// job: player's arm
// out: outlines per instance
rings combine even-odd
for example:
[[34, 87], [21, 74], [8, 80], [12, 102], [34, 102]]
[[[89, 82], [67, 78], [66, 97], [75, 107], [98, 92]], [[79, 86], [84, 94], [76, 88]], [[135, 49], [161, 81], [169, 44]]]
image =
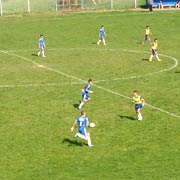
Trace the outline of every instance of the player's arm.
[[76, 120], [75, 120], [71, 128], [71, 132], [75, 131], [74, 130], [75, 125], [76, 127], [77, 121]]
[[94, 92], [88, 89], [90, 87], [85, 87], [85, 92], [89, 93], [93, 93]]
[[141, 101], [143, 106], [145, 105], [145, 101], [144, 98], [141, 97]]
[[93, 91], [89, 90], [85, 90], [89, 93], [93, 93]]
[[86, 126], [89, 127], [90, 127], [90, 124], [88, 118], [86, 116]]

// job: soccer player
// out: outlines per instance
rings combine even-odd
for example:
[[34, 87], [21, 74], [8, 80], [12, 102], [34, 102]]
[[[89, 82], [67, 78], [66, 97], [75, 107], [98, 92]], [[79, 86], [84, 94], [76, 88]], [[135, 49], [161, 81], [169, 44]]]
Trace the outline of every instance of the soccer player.
[[150, 36], [151, 35], [152, 35], [151, 31], [149, 26], [147, 25], [145, 29], [144, 35], [145, 33], [145, 39], [142, 43], [143, 45], [146, 41], [150, 41], [148, 42], [151, 43]]
[[180, 8], [180, 2], [178, 0], [175, 5], [175, 8]]
[[81, 111], [81, 116], [77, 118], [73, 124], [73, 126], [71, 128], [71, 132], [75, 131], [74, 130], [74, 128], [77, 124], [78, 126], [78, 131], [75, 135], [74, 137], [78, 137], [88, 142], [88, 146], [90, 147], [94, 146], [91, 144], [91, 140], [90, 133], [86, 131], [86, 127], [89, 126], [89, 122], [87, 116], [86, 118], [86, 113], [83, 109], [83, 111]]
[[90, 90], [93, 83], [93, 80], [91, 79], [89, 79], [87, 84], [86, 85], [82, 90], [82, 99], [79, 106], [79, 109], [81, 109], [85, 102], [89, 101], [90, 99], [89, 93], [93, 93], [94, 92]]
[[158, 8], [161, 9], [163, 9], [163, 5], [162, 0], [160, 0], [158, 4]]
[[157, 60], [158, 61], [162, 61], [159, 57], [158, 52], [157, 54], [158, 40], [155, 38], [153, 43], [151, 43], [151, 47], [152, 53], [149, 59], [149, 62], [153, 62], [152, 61], [153, 56], [155, 56]]
[[101, 45], [100, 44], [102, 41], [103, 45], [106, 45], [105, 38], [105, 30], [103, 25], [102, 25], [99, 31], [99, 42], [98, 40], [97, 45]]
[[135, 111], [137, 115], [137, 118], [140, 122], [142, 119], [142, 117], [141, 110], [145, 103], [145, 101], [139, 94], [138, 96], [138, 92], [139, 91], [135, 90], [133, 92], [133, 102], [135, 105]]
[[45, 52], [44, 52], [46, 47], [43, 35], [40, 35], [39, 43], [39, 47], [40, 51], [38, 52], [38, 56], [42, 55], [42, 57], [47, 57], [45, 56]]

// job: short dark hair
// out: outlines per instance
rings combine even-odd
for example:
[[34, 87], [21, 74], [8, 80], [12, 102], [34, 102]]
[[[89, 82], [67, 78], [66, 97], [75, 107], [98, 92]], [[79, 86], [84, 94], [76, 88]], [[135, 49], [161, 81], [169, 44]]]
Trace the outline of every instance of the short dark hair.
[[85, 110], [81, 110], [81, 115], [84, 115], [86, 113]]
[[89, 82], [92, 82], [93, 80], [91, 78], [87, 81]]

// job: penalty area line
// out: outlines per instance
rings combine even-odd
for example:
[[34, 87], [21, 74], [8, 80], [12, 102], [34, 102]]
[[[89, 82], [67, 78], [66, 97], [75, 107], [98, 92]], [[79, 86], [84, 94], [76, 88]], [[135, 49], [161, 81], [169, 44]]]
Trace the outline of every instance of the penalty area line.
[[[63, 76], [77, 80], [83, 83], [84, 83], [88, 82], [82, 79], [65, 73], [48, 67], [46, 66], [41, 67], [47, 70], [51, 71]], [[129, 100], [131, 100], [133, 99], [129, 97], [117, 92], [111, 90], [98, 85], [93, 84], [95, 85], [93, 86], [99, 89], [103, 90], [110, 93], [121, 97]], [[7, 55], [17, 57], [24, 60], [36, 65], [38, 66], [41, 65], [37, 63], [28, 58], [21, 56], [18, 55], [13, 53], [10, 53], [0, 50], [0, 52], [7, 54]], [[154, 105], [147, 104], [146, 105], [152, 109], [154, 109], [158, 111], [162, 112], [174, 117], [179, 118], [180, 118], [180, 116], [165, 110], [158, 107], [152, 106]]]

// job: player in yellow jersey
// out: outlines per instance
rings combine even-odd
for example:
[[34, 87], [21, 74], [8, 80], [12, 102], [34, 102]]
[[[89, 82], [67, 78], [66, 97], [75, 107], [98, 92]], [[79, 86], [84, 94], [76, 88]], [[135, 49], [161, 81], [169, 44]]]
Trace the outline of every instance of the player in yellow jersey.
[[135, 111], [137, 115], [137, 118], [140, 122], [142, 119], [142, 117], [141, 110], [145, 103], [145, 101], [139, 94], [138, 96], [138, 92], [139, 91], [135, 90], [133, 92], [133, 102], [135, 105]]
[[150, 41], [148, 42], [151, 43], [150, 35], [152, 35], [151, 31], [149, 26], [147, 25], [145, 29], [144, 35], [145, 33], [145, 39], [142, 43], [143, 45], [146, 41]]
[[161, 61], [161, 59], [160, 59], [158, 54], [157, 51], [158, 44], [158, 40], [155, 38], [153, 43], [151, 43], [151, 47], [152, 53], [149, 59], [150, 63], [152, 60], [153, 56], [155, 56], [157, 60], [157, 61]]

